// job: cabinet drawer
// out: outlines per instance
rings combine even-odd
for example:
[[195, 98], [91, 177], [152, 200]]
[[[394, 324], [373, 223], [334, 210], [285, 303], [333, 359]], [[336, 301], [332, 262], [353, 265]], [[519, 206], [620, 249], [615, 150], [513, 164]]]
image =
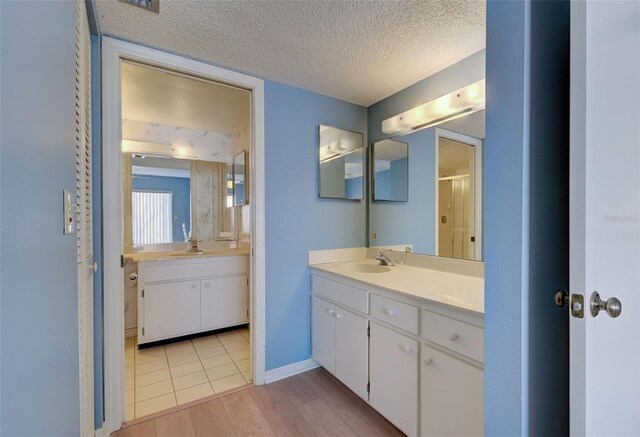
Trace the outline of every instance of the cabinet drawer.
[[340, 303], [348, 308], [354, 309], [363, 313], [368, 313], [367, 297], [368, 292], [364, 290], [346, 285], [320, 276], [312, 275], [312, 289], [313, 293], [320, 295]]
[[484, 362], [484, 349], [483, 345], [484, 329], [425, 310], [423, 313], [422, 330], [423, 328], [422, 336], [428, 340], [480, 362]]
[[245, 274], [247, 271], [247, 259], [236, 259], [234, 260], [209, 262], [185, 263], [180, 260], [173, 262], [159, 262], [143, 263], [143, 277], [145, 282], [150, 282], [171, 281], [185, 279], [191, 279], [230, 275]]
[[404, 330], [417, 335], [419, 332], [419, 308], [412, 305], [397, 301], [375, 294], [371, 294], [371, 313], [373, 317]]

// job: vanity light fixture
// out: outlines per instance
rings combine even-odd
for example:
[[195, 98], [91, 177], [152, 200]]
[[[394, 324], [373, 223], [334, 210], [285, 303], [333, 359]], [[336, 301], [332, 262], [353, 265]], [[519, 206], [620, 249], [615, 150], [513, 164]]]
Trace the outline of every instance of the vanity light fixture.
[[386, 135], [399, 135], [438, 125], [445, 122], [485, 109], [485, 81], [484, 79], [423, 104], [383, 121], [382, 130]]

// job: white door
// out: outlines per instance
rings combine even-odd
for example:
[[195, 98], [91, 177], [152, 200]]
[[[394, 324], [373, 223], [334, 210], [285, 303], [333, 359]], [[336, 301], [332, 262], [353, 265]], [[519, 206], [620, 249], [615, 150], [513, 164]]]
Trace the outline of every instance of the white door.
[[342, 308], [337, 305], [335, 316], [335, 376], [359, 396], [368, 401], [368, 393], [367, 389], [368, 377], [368, 367], [369, 341], [367, 332], [368, 328], [368, 320]]
[[483, 409], [483, 387], [484, 373], [482, 369], [450, 355], [440, 350], [423, 343], [422, 348], [421, 379], [421, 430], [420, 435], [424, 437], [449, 436], [482, 436], [484, 424]]
[[201, 326], [200, 315], [200, 281], [182, 281], [176, 282], [148, 285], [144, 286], [142, 302], [143, 306], [143, 325], [140, 329], [141, 339], [139, 343], [154, 341], [192, 333], [199, 331]]
[[248, 304], [248, 286], [247, 275], [201, 280], [201, 330], [215, 329], [243, 323], [249, 323]]
[[393, 424], [410, 437], [418, 436], [418, 394], [419, 390], [418, 341], [373, 322], [370, 325], [370, 404]]
[[335, 313], [336, 309], [335, 305], [314, 296], [312, 298], [312, 355], [315, 361], [331, 373], [335, 375]]
[[[640, 1], [574, 1], [571, 5], [571, 140], [570, 293], [584, 295], [584, 318], [570, 317], [570, 430], [572, 435], [640, 436]], [[595, 290], [605, 300], [615, 297], [621, 301], [622, 311], [618, 318], [611, 318], [604, 309], [595, 318], [590, 312], [590, 299]]]

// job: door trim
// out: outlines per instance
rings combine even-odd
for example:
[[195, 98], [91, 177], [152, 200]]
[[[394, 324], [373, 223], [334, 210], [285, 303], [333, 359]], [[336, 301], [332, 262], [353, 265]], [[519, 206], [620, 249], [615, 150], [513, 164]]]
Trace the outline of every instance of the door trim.
[[438, 257], [439, 216], [438, 212], [439, 192], [439, 180], [438, 176], [439, 164], [439, 147], [441, 138], [450, 140], [470, 145], [474, 147], [474, 172], [473, 176], [474, 202], [474, 231], [475, 235], [474, 256], [474, 260], [478, 261], [482, 260], [482, 200], [483, 184], [475, 181], [483, 181], [482, 168], [483, 170], [482, 160], [483, 154], [482, 150], [483, 140], [477, 138], [440, 128], [435, 128], [435, 170], [434, 174], [435, 180], [435, 224], [434, 255]]
[[252, 120], [251, 168], [250, 189], [252, 195], [251, 222], [251, 291], [250, 295], [251, 345], [254, 385], [265, 384], [265, 153], [264, 130], [264, 80], [165, 52], [107, 37], [102, 37], [102, 111], [103, 117], [102, 160], [103, 173], [102, 180], [103, 199], [102, 214], [103, 218], [104, 284], [104, 369], [105, 421], [108, 431], [112, 432], [120, 428], [125, 416], [124, 382], [124, 289], [120, 261], [123, 245], [123, 214], [121, 139], [121, 80], [120, 59], [127, 59], [175, 70], [247, 89], [252, 92], [251, 116]]

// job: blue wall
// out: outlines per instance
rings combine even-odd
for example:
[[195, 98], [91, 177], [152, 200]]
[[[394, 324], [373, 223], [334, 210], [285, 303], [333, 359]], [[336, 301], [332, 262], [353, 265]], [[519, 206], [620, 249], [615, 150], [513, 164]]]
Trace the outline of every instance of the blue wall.
[[568, 286], [568, 124], [569, 3], [564, 1], [546, 2], [529, 1], [507, 2], [490, 0], [487, 5], [487, 106], [486, 117], [484, 210], [485, 246], [485, 435], [568, 435], [568, 321], [566, 311], [558, 310], [551, 302], [553, 290]]
[[[370, 225], [369, 234], [376, 233], [378, 239], [369, 241], [370, 245], [377, 246], [400, 244], [413, 244], [416, 253], [434, 254], [435, 247], [435, 128], [430, 128], [397, 138], [398, 140], [409, 143], [409, 202], [372, 202], [369, 215]], [[367, 109], [368, 137], [369, 145], [389, 137], [381, 131], [381, 124], [383, 120], [484, 78], [485, 74], [485, 50], [482, 50], [374, 104]]]
[[374, 195], [377, 200], [385, 200], [404, 201], [408, 200], [408, 158], [401, 158], [390, 162], [390, 166], [387, 170], [376, 172], [374, 181], [375, 185], [374, 191]]
[[172, 192], [172, 220], [173, 242], [185, 242], [182, 230], [182, 223], [186, 224], [187, 233], [191, 229], [190, 210], [190, 178], [185, 178], [171, 177], [134, 175], [132, 179], [132, 188], [135, 190], [156, 190]]
[[101, 52], [100, 37], [91, 35], [91, 76], [92, 94], [91, 98], [92, 108], [92, 168], [93, 198], [94, 205], [93, 214], [93, 255], [94, 261], [99, 267], [94, 274], [93, 306], [94, 328], [94, 421], [96, 429], [101, 428], [104, 421], [103, 400], [103, 299], [102, 292], [103, 288], [102, 265], [102, 195], [101, 140], [101, 66], [100, 62]]
[[266, 200], [266, 370], [272, 369], [310, 358], [310, 307], [308, 250], [365, 246], [365, 201], [318, 199], [318, 124], [325, 124], [344, 129], [367, 133], [367, 110], [363, 107], [270, 81], [265, 81]]
[[76, 235], [62, 235], [62, 189], [75, 192], [75, 2], [3, 2], [0, 30], [2, 72], [1, 76], [0, 193], [2, 204], [0, 212], [1, 234], [0, 255], [2, 276], [0, 280], [1, 300], [1, 396], [2, 435], [79, 435], [78, 345]]

